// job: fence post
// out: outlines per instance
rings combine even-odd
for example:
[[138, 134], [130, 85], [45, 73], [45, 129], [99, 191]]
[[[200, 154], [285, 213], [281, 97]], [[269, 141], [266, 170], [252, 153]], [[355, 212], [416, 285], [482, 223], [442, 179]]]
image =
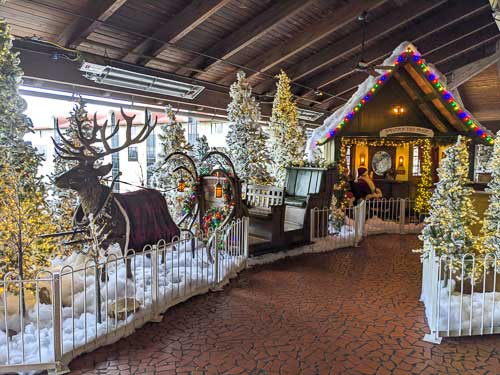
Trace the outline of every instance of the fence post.
[[161, 322], [162, 318], [160, 314], [159, 303], [159, 285], [158, 281], [159, 275], [158, 249], [157, 244], [152, 246], [151, 257], [151, 282], [152, 302], [151, 317], [150, 321], [155, 322]]
[[215, 268], [214, 273], [214, 288], [216, 288], [219, 282], [219, 252], [218, 245], [219, 231], [217, 228], [214, 233], [214, 239], [213, 243], [215, 256], [214, 263]]
[[426, 299], [430, 306], [426, 306], [426, 309], [430, 308], [431, 312], [430, 311], [429, 327], [431, 332], [429, 334], [425, 334], [423, 340], [424, 341], [437, 344], [440, 344], [442, 339], [439, 335], [438, 326], [438, 306], [440, 302], [438, 299], [439, 295], [438, 290], [440, 287], [440, 274], [439, 276], [440, 268], [438, 262], [435, 257], [434, 249], [432, 248], [429, 255], [429, 271], [428, 278], [430, 275], [430, 285], [425, 289], [430, 290], [430, 299], [426, 297]]
[[61, 336], [62, 321], [61, 310], [61, 278], [60, 273], [57, 272], [53, 274], [53, 289], [52, 293], [53, 311], [53, 330], [54, 356], [55, 368], [53, 372], [52, 371], [49, 373], [56, 374], [65, 374], [70, 372], [69, 368], [63, 361], [63, 356]]
[[310, 226], [310, 241], [312, 242], [315, 238], [315, 221], [316, 221], [315, 217], [318, 210], [318, 209], [319, 208], [315, 207], [311, 209]]
[[244, 245], [244, 253], [245, 263], [249, 256], [249, 219], [248, 217], [244, 217], [243, 219], [244, 239], [243, 237]]
[[406, 200], [401, 198], [398, 198], [399, 203], [400, 202], [399, 206], [400, 210], [399, 214], [400, 230], [400, 234], [404, 234], [405, 219], [406, 209]]
[[355, 248], [358, 244], [358, 238], [360, 227], [359, 229], [360, 205], [359, 203], [358, 205], [354, 206], [354, 234], [353, 245]]

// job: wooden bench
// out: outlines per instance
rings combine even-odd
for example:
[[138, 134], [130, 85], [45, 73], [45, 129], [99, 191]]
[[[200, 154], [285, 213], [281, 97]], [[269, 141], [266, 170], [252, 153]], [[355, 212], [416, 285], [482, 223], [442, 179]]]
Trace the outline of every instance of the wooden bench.
[[285, 208], [283, 198], [285, 190], [272, 186], [252, 185], [248, 185], [246, 189], [246, 204], [248, 208], [250, 223], [250, 236], [252, 245], [270, 247], [271, 244], [280, 244], [282, 241], [282, 236], [284, 221]]
[[248, 185], [246, 191], [246, 202], [251, 216], [272, 216], [272, 206], [281, 206], [283, 203], [284, 190], [273, 186], [253, 185]]

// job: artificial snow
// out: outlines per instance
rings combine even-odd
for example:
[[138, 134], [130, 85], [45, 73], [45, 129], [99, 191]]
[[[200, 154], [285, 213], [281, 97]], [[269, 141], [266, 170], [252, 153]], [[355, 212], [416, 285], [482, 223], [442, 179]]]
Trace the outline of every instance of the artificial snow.
[[[125, 263], [122, 259], [107, 264], [108, 282], [101, 282], [101, 302], [102, 323], [98, 323], [96, 317], [95, 279], [91, 262], [85, 262], [85, 258], [75, 254], [65, 260], [57, 259], [52, 264], [51, 271], [61, 270], [62, 330], [63, 354], [74, 350], [131, 322], [137, 317], [151, 310], [153, 294], [152, 287], [152, 260], [142, 253], [138, 253], [132, 260], [133, 280], [127, 280]], [[27, 312], [23, 320], [19, 315], [19, 300], [17, 296], [6, 293], [7, 315], [4, 309], [4, 295], [0, 295], [0, 363], [9, 365], [54, 362], [53, 343], [53, 304], [37, 304], [34, 294], [27, 293], [26, 302]], [[168, 305], [169, 301], [177, 302], [193, 295], [206, 292], [215, 282], [214, 264], [208, 261], [205, 247], [195, 249], [193, 258], [190, 245], [187, 241], [177, 245], [176, 250], [167, 249], [165, 263], [161, 263], [161, 256], [158, 257], [158, 278], [160, 306]], [[108, 306], [126, 296], [139, 302], [139, 308], [136, 314], [130, 313], [126, 320], [119, 320], [108, 316]], [[238, 260], [230, 254], [220, 255], [219, 268], [219, 280], [226, 280], [235, 274], [230, 272]], [[46, 287], [51, 290], [50, 282], [40, 282], [39, 288]], [[116, 245], [110, 252], [121, 253]]]
[[[461, 296], [460, 291], [455, 291], [456, 281], [452, 280], [448, 287], [443, 280], [440, 282], [439, 297], [439, 324], [435, 328], [442, 332], [447, 330], [454, 331], [461, 329], [463, 335], [467, 335], [471, 330], [476, 332], [482, 328], [485, 333], [489, 333], [491, 328], [500, 327], [500, 292], [475, 292], [472, 294], [464, 294]], [[427, 320], [431, 323], [432, 311], [428, 296], [422, 296], [422, 299], [426, 306], [426, 312]]]
[[424, 223], [409, 223], [402, 225], [398, 222], [390, 220], [384, 220], [374, 215], [373, 217], [365, 221], [365, 235], [386, 234], [416, 233], [420, 233], [423, 229]]

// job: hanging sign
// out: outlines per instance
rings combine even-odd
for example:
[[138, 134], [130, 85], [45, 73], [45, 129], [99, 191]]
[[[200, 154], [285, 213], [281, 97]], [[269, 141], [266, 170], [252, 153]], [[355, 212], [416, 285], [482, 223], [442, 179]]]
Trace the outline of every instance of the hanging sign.
[[431, 137], [435, 136], [433, 130], [425, 128], [414, 126], [401, 126], [397, 127], [387, 128], [380, 131], [380, 137], [385, 137], [396, 134], [408, 133], [421, 135], [427, 137]]

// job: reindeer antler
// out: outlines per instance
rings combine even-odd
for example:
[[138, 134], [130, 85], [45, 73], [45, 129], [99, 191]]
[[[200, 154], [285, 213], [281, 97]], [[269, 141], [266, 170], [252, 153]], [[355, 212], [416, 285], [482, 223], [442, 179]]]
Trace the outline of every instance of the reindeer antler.
[[[97, 113], [94, 114], [92, 127], [88, 135], [86, 134], [83, 127], [85, 119], [75, 118], [76, 128], [76, 138], [77, 142], [67, 139], [60, 130], [58, 121], [56, 121], [56, 130], [62, 142], [62, 146], [53, 139], [56, 154], [60, 157], [67, 160], [76, 160], [80, 162], [92, 162], [102, 157], [106, 156], [124, 149], [131, 145], [143, 142], [151, 133], [157, 124], [157, 116], [155, 122], [151, 123], [152, 115], [145, 109], [145, 124], [136, 136], [132, 138], [132, 131], [133, 121], [137, 115], [130, 116], [126, 115], [122, 108], [120, 108], [121, 113], [126, 123], [126, 138], [123, 144], [114, 148], [110, 146], [109, 141], [119, 130], [120, 120], [117, 123], [115, 127], [108, 136], [106, 133], [108, 123], [107, 119], [102, 126], [98, 125], [97, 120]], [[105, 151], [99, 151], [94, 145], [101, 142]]]

